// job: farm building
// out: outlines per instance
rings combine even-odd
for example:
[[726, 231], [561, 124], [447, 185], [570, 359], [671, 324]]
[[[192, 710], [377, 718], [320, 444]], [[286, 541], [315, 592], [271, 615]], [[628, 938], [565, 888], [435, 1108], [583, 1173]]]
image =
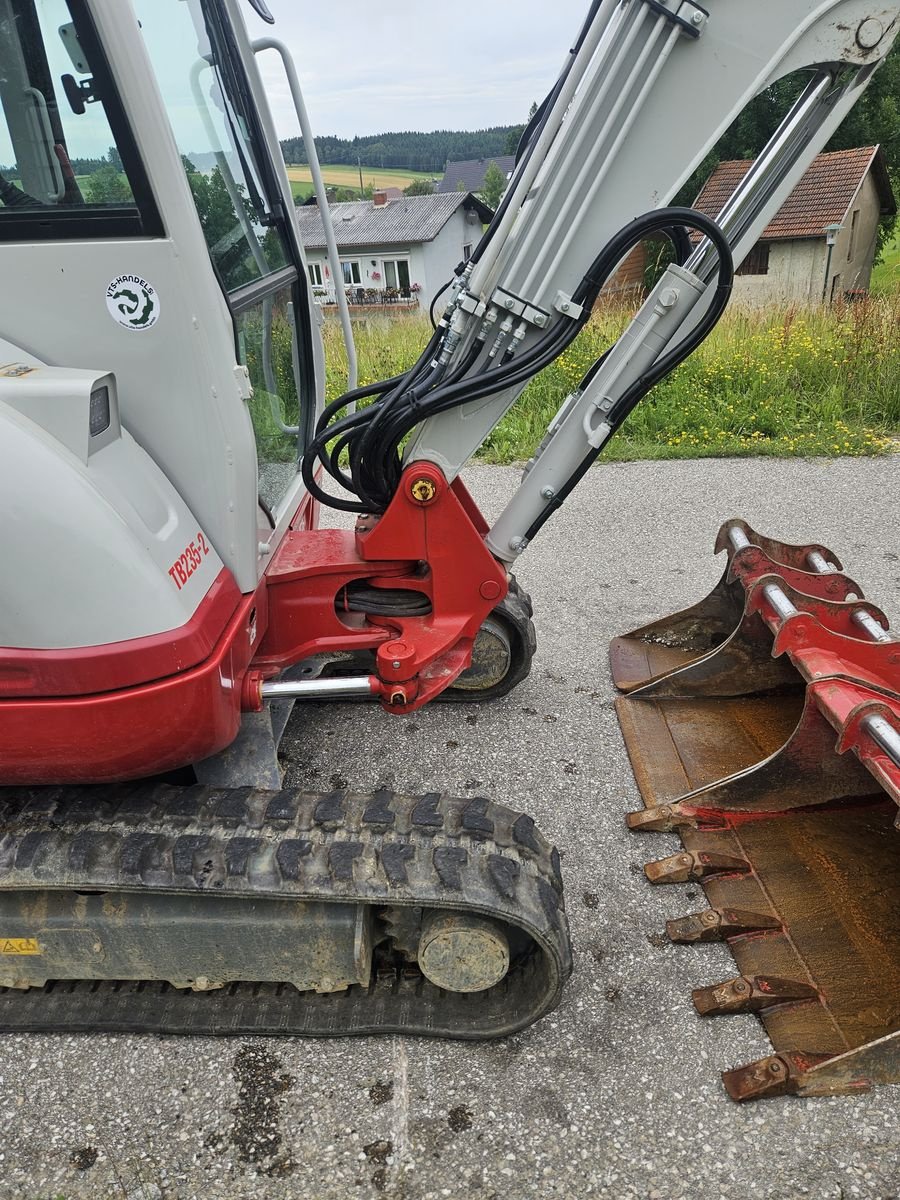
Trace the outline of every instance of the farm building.
[[[817, 304], [855, 296], [868, 290], [881, 219], [898, 211], [881, 149], [876, 145], [819, 155], [739, 268], [736, 276], [733, 303], [758, 306], [775, 303]], [[704, 186], [694, 205], [702, 212], [716, 218], [732, 192], [753, 165], [749, 160], [722, 162]]]
[[[482, 225], [493, 217], [490, 209], [470, 193], [457, 192], [441, 195], [393, 197], [381, 190], [370, 200], [335, 203], [329, 209], [341, 262], [342, 277], [336, 284], [345, 287], [350, 304], [369, 307], [380, 306], [392, 312], [421, 305], [427, 309], [434, 295], [452, 278], [455, 267], [469, 256], [482, 234]], [[315, 296], [324, 304], [334, 303], [336, 281], [332, 278], [327, 264], [323, 223], [319, 207], [309, 204], [297, 208], [298, 224], [307, 259], [309, 276]]]
[[486, 172], [491, 162], [495, 163], [505, 178], [509, 178], [515, 166], [515, 155], [469, 160], [448, 161], [442, 178], [437, 187], [438, 193], [449, 193], [463, 190], [476, 194], [482, 189]]

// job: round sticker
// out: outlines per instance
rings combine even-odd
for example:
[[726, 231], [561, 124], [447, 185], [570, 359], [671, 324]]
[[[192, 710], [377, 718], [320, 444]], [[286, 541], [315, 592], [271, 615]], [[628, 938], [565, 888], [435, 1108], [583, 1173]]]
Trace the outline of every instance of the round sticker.
[[160, 301], [157, 292], [145, 279], [134, 274], [122, 274], [111, 281], [106, 292], [106, 301], [109, 312], [115, 321], [125, 328], [139, 331], [149, 329], [157, 322], [160, 312]]

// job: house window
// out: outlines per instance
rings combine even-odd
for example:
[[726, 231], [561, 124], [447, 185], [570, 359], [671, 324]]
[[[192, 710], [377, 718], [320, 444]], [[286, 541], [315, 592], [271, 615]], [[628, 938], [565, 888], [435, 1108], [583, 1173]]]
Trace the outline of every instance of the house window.
[[409, 261], [405, 259], [397, 259], [393, 260], [383, 260], [385, 288], [397, 290], [404, 297], [410, 296], [410, 282]]
[[357, 285], [361, 284], [361, 275], [360, 262], [357, 260], [341, 260], [341, 265], [343, 280], [346, 285]]
[[769, 270], [769, 257], [770, 247], [768, 242], [758, 242], [749, 253], [735, 273], [739, 275], [767, 275]]
[[314, 287], [323, 287], [322, 267], [321, 263], [309, 263], [307, 268], [310, 282]]
[[468, 261], [471, 257], [473, 249], [473, 245], [471, 243], [463, 244], [463, 255], [464, 261]]
[[847, 262], [851, 261], [855, 253], [857, 234], [860, 213], [858, 209], [852, 213], [850, 236], [847, 257]]

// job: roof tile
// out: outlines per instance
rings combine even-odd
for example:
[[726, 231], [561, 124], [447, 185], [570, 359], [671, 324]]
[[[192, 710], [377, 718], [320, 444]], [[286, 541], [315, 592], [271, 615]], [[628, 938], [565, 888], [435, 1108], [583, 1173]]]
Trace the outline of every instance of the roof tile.
[[482, 188], [486, 171], [491, 162], [495, 162], [505, 177], [509, 177], [515, 166], [515, 155], [506, 155], [470, 160], [447, 161], [444, 175], [437, 188], [438, 193], [448, 193], [456, 191], [461, 182], [465, 191], [477, 192]]
[[[882, 213], [896, 212], [896, 206], [877, 145], [821, 154], [817, 156], [797, 186], [762, 235], [762, 240], [779, 240], [823, 237], [827, 225], [843, 224], [855, 196], [869, 169], [876, 166], [875, 180], [882, 197]], [[720, 163], [695, 200], [695, 208], [709, 216], [716, 217], [753, 164], [751, 160], [738, 160]]]
[[[461, 205], [477, 208], [483, 221], [490, 218], [490, 210], [466, 193], [456, 192], [451, 194], [407, 197], [377, 207], [369, 200], [333, 203], [328, 207], [338, 248], [377, 245], [414, 244], [432, 241]], [[321, 249], [325, 247], [324, 228], [320, 211], [316, 205], [300, 205], [296, 210], [301, 240], [308, 249]]]

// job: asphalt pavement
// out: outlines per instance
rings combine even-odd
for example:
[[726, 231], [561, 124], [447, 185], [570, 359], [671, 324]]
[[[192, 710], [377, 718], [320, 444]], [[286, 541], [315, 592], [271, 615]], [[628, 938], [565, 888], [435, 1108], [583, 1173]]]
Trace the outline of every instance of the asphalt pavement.
[[[641, 864], [679, 848], [674, 837], [629, 834], [623, 816], [640, 803], [613, 711], [605, 650], [611, 637], [702, 597], [721, 573], [711, 545], [721, 520], [738, 515], [782, 540], [817, 540], [831, 546], [874, 601], [899, 618], [898, 460], [884, 459], [823, 462], [752, 460], [605, 465], [594, 470], [522, 559], [517, 574], [534, 599], [539, 648], [531, 675], [512, 695], [491, 705], [435, 706], [399, 719], [364, 705], [307, 706], [294, 712], [286, 737], [287, 784], [327, 790], [342, 786], [487, 795], [529, 812], [561, 850], [576, 969], [558, 1009], [527, 1031], [495, 1043], [472, 1045], [395, 1037], [325, 1041], [41, 1035], [0, 1037], [0, 1197], [27, 1200], [127, 1197], [131, 1200], [190, 1200], [194, 1197], [435, 1200], [445, 1197], [509, 1200], [535, 1196], [733, 1200], [745, 1197], [886, 1200], [900, 1196], [896, 1087], [857, 1096], [801, 1101], [790, 1097], [737, 1107], [723, 1092], [718, 1072], [769, 1052], [760, 1024], [751, 1015], [705, 1021], [694, 1014], [689, 990], [735, 974], [724, 947], [678, 948], [661, 936], [665, 920], [691, 909], [690, 885], [652, 890]], [[517, 486], [517, 469], [476, 467], [466, 475], [487, 515], [496, 515]]]

